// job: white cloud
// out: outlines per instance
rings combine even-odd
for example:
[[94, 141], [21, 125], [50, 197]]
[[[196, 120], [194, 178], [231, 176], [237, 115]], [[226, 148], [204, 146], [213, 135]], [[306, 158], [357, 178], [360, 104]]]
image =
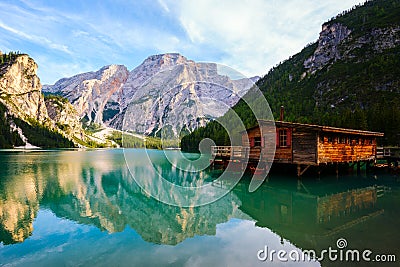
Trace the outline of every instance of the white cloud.
[[182, 25], [194, 46], [207, 46], [220, 51], [221, 57], [221, 62], [237, 69], [247, 75], [265, 74], [269, 68], [301, 50], [307, 43], [317, 40], [321, 24], [334, 15], [360, 2], [359, 0], [347, 0], [338, 2], [332, 0], [328, 0], [322, 3], [316, 0], [300, 1], [293, 0], [283, 1], [276, 1], [254, 0], [250, 2], [239, 0], [232, 0], [214, 1], [210, 0], [196, 1], [181, 1], [177, 2], [167, 1], [170, 10], [174, 10]]
[[0, 28], [2, 28], [7, 31], [16, 35], [26, 40], [33, 42], [37, 44], [46, 45], [48, 48], [60, 51], [71, 55], [72, 53], [66, 45], [60, 44], [55, 43], [48, 39], [44, 37], [28, 34], [24, 32], [11, 27], [5, 24], [0, 20]]
[[162, 0], [158, 0], [159, 5], [162, 7], [165, 12], [169, 13], [170, 11], [168, 7], [164, 1]]

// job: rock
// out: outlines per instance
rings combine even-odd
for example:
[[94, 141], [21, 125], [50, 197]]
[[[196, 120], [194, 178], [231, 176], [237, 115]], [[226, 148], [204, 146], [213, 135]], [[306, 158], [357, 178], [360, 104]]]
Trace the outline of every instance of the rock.
[[69, 101], [60, 97], [45, 97], [45, 103], [49, 117], [56, 123], [57, 127], [63, 131], [70, 139], [77, 138], [81, 140], [85, 140], [86, 139], [85, 135], [78, 113]]
[[13, 63], [3, 65], [1, 72], [0, 83], [0, 100], [8, 109], [9, 113], [24, 120], [33, 119], [41, 123], [48, 121], [48, 116], [41, 90], [40, 80], [37, 75], [37, 65], [32, 58], [27, 55], [19, 55]]
[[130, 72], [123, 66], [111, 65], [103, 68], [96, 72], [90, 72], [59, 80], [55, 85], [43, 87], [45, 91], [60, 94], [69, 99], [76, 109], [81, 118], [86, 117], [89, 122], [93, 122], [114, 128], [128, 130], [147, 135], [154, 134], [167, 125], [170, 129], [171, 134], [177, 135], [181, 129], [191, 130], [198, 126], [204, 126], [208, 121], [221, 116], [242, 97], [253, 84], [252, 80], [245, 79], [233, 80], [221, 73], [216, 64], [197, 63], [176, 53], [149, 56], [143, 63]]
[[125, 66], [118, 65], [110, 65], [102, 68], [96, 72], [90, 72], [76, 75], [70, 78], [65, 78], [58, 81], [52, 86], [44, 86], [43, 91], [50, 93], [55, 93], [60, 94], [68, 99], [73, 105], [77, 111], [80, 118], [87, 118], [88, 122], [93, 122], [101, 124], [108, 119], [108, 116], [104, 117], [105, 110], [111, 113], [115, 108], [117, 113], [119, 112], [118, 108], [121, 97], [122, 90], [122, 85], [126, 82], [129, 73]]
[[29, 141], [24, 135], [21, 129], [12, 124], [12, 118], [17, 118], [21, 119], [29, 124], [41, 125], [51, 131], [55, 131], [67, 138], [71, 140], [78, 146], [77, 139], [85, 139], [85, 137], [78, 114], [75, 109], [68, 101], [60, 101], [60, 99], [50, 98], [45, 99], [42, 93], [42, 86], [37, 75], [37, 65], [34, 60], [27, 55], [23, 54], [14, 54], [15, 58], [7, 62], [0, 65], [0, 101], [6, 108], [6, 116], [10, 118], [10, 130], [17, 130], [19, 135], [25, 144], [29, 145]]
[[337, 23], [331, 25], [327, 24], [323, 25], [318, 42], [318, 46], [313, 55], [304, 61], [304, 66], [308, 73], [314, 74], [318, 70], [338, 60], [350, 60], [355, 58], [359, 58], [356, 53], [356, 49], [362, 49], [367, 55], [367, 57], [357, 60], [368, 60], [368, 56], [373, 54], [380, 53], [384, 50], [396, 47], [400, 44], [400, 27], [398, 26], [386, 28], [377, 28], [360, 36], [353, 36], [351, 30], [344, 25]]
[[318, 42], [318, 46], [314, 53], [310, 58], [306, 59], [304, 63], [304, 67], [311, 73], [315, 73], [317, 70], [321, 69], [330, 63], [337, 60], [341, 58], [341, 55], [338, 48], [340, 43], [344, 40], [351, 34], [351, 30], [345, 26], [339, 23], [335, 23], [331, 25], [327, 24], [323, 25]]

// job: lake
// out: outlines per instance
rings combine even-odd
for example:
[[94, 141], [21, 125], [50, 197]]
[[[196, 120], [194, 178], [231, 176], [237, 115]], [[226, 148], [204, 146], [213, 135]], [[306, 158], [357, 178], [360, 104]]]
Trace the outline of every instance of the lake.
[[[66, 150], [30, 151], [0, 151], [0, 266], [268, 266], [347, 266], [364, 265], [370, 259], [369, 266], [379, 266], [377, 259], [392, 260], [394, 255], [398, 263], [400, 253], [400, 178], [389, 174], [371, 174], [335, 176], [307, 177], [298, 182], [297, 178], [276, 174], [270, 175], [261, 187], [251, 194], [248, 190], [250, 179], [245, 177], [230, 191], [231, 184], [216, 180], [220, 172], [207, 170], [195, 171], [203, 168], [207, 158], [197, 160], [197, 165], [193, 167], [189, 160], [195, 160], [200, 156], [193, 154], [181, 155], [179, 151], [164, 151], [136, 149], [116, 149], [108, 150], [70, 151]], [[159, 174], [173, 185], [203, 188], [199, 190], [178, 194], [159, 183]], [[312, 256], [314, 250], [316, 259], [302, 258], [306, 254]], [[361, 259], [350, 258], [356, 250]], [[385, 267], [397, 263], [385, 263]], [[193, 203], [202, 203], [197, 208]], [[144, 160], [147, 155], [151, 161]]]

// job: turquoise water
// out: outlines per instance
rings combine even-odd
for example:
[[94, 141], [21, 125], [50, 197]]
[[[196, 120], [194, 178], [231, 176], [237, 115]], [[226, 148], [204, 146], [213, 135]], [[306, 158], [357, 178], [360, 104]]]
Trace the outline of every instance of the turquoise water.
[[[165, 204], [155, 199], [137, 184], [134, 178], [143, 178], [155, 187], [154, 192], [174, 196], [173, 192], [164, 192], [153, 182], [155, 173], [160, 174], [172, 183], [185, 186], [198, 185], [213, 185], [208, 189], [210, 194], [224, 187], [222, 183], [213, 183], [220, 173], [205, 170], [200, 172], [187, 172], [192, 166], [185, 164], [177, 151], [167, 151], [170, 164], [162, 151], [129, 150], [126, 154], [134, 163], [128, 169], [123, 149], [109, 150], [77, 151], [0, 151], [0, 266], [264, 266], [268, 265], [285, 266], [355, 266], [358, 262], [323, 259], [311, 261], [281, 261], [277, 258], [260, 261], [257, 254], [267, 246], [269, 250], [281, 250], [294, 254], [314, 249], [320, 257], [321, 251], [330, 247], [336, 248], [339, 237], [347, 240], [347, 248], [363, 250], [368, 249], [375, 254], [390, 254], [400, 258], [400, 201], [400, 178], [385, 173], [358, 176], [323, 177], [319, 179], [307, 177], [300, 182], [294, 177], [287, 177], [274, 174], [254, 193], [248, 193], [249, 179], [244, 179], [223, 197], [213, 203], [199, 207], [183, 208]], [[150, 154], [151, 166], [143, 162], [144, 154]], [[197, 155], [185, 154], [186, 159], [198, 159]], [[378, 262], [372, 262], [369, 266], [376, 266]], [[388, 266], [397, 264], [384, 263]]]

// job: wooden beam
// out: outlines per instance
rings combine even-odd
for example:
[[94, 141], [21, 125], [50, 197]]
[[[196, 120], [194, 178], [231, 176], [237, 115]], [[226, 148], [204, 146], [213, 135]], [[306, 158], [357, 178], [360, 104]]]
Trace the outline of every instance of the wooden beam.
[[311, 165], [307, 165], [303, 170], [301, 170], [301, 166], [299, 163], [297, 166], [297, 176], [300, 177], [306, 172]]

